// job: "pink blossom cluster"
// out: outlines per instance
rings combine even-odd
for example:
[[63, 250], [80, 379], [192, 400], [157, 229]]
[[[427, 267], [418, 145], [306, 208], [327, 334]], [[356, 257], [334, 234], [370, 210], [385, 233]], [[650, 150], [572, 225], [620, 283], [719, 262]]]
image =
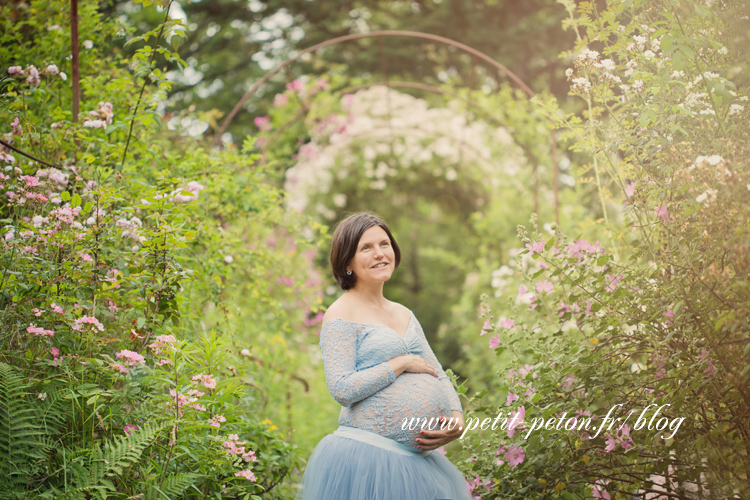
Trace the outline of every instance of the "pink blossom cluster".
[[124, 349], [116, 353], [116, 357], [119, 359], [124, 359], [124, 363], [128, 366], [137, 366], [145, 364], [145, 358], [141, 355], [136, 352]]
[[47, 336], [52, 337], [54, 336], [54, 332], [50, 330], [45, 329], [41, 327], [37, 327], [33, 323], [27, 328], [27, 332], [33, 334], [37, 336]]
[[192, 377], [193, 383], [197, 383], [202, 382], [204, 386], [209, 389], [216, 389], [216, 382], [209, 373], [208, 375], [202, 373]]
[[594, 485], [592, 493], [593, 498], [607, 500], [611, 500], [610, 494], [603, 487], [608, 484], [610, 480], [601, 481], [597, 480]]
[[[186, 203], [194, 200], [198, 198], [199, 194], [205, 187], [196, 181], [189, 181], [185, 189], [178, 189], [172, 192], [168, 197], [176, 203]], [[187, 191], [191, 193], [190, 195], [178, 194], [184, 191]]]
[[712, 361], [709, 357], [709, 351], [704, 348], [701, 353], [697, 358], [705, 363], [706, 367], [702, 372], [710, 375], [714, 375], [716, 369]]
[[155, 338], [155, 341], [147, 346], [152, 349], [154, 355], [158, 355], [162, 353], [162, 350], [167, 350], [169, 349], [174, 350], [175, 347], [176, 339], [173, 335], [160, 335]]
[[89, 119], [85, 121], [82, 126], [92, 128], [99, 128], [106, 129], [107, 125], [111, 124], [113, 120], [113, 105], [108, 102], [99, 102], [96, 111], [89, 111]]
[[[466, 485], [470, 494], [474, 495], [474, 490], [481, 486], [487, 491], [490, 491], [492, 485], [492, 481], [493, 480], [489, 479], [483, 483], [479, 475], [477, 475], [472, 481], [467, 481]], [[477, 499], [481, 500], [481, 496], [473, 496], [473, 499]]]
[[256, 477], [250, 468], [236, 472], [234, 475], [238, 477], [242, 477], [251, 481], [256, 481]]
[[[581, 307], [578, 303], [578, 301], [570, 305], [565, 303], [565, 301], [561, 301], [558, 307], [559, 315], [561, 318], [565, 313], [570, 312], [574, 314], [579, 314], [581, 311]], [[586, 299], [586, 308], [583, 312], [585, 316], [589, 316], [593, 314], [591, 310], [592, 303], [592, 299]]]
[[254, 123], [258, 128], [262, 132], [267, 132], [272, 129], [272, 125], [270, 119], [270, 117], [266, 115], [267, 116], [259, 116], [254, 119]]
[[239, 441], [239, 436], [236, 434], [230, 434], [227, 439], [221, 443], [225, 451], [227, 454], [242, 456], [245, 462], [258, 461], [253, 450], [246, 451], [244, 446], [248, 443], [244, 441]]
[[131, 435], [131, 432], [139, 430], [138, 429], [138, 427], [136, 425], [132, 424], [128, 424], [126, 425], [125, 425], [123, 430], [127, 435]]
[[605, 449], [606, 452], [610, 452], [614, 450], [617, 445], [621, 445], [626, 451], [635, 444], [630, 435], [630, 427], [626, 425], [621, 426], [616, 435], [610, 435], [606, 436], [605, 441], [606, 444]]
[[89, 316], [84, 316], [75, 320], [71, 330], [77, 331], [81, 331], [85, 325], [90, 325], [91, 331], [104, 331], [104, 327], [95, 317]]
[[50, 307], [52, 311], [58, 314], [64, 314], [64, 310], [59, 306], [55, 303], [53, 303], [55, 302], [51, 303]]
[[217, 414], [209, 419], [208, 422], [209, 425], [214, 427], [219, 428], [221, 427], [221, 423], [226, 422], [226, 418], [224, 416], [220, 415]]
[[304, 319], [303, 321], [304, 325], [308, 327], [313, 326], [322, 322], [324, 315], [323, 311], [319, 311], [313, 318], [309, 319]]
[[183, 412], [185, 408], [192, 408], [198, 411], [206, 411], [206, 408], [202, 405], [197, 403], [198, 397], [188, 397], [183, 394], [179, 394], [176, 390], [170, 389], [170, 394], [174, 402], [176, 403], [179, 415], [181, 417], [183, 416]]

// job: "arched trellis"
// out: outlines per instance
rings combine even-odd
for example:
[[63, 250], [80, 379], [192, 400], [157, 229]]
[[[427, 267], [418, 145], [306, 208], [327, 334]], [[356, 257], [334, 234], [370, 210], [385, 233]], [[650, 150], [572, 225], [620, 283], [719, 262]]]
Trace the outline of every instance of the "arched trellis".
[[[367, 38], [399, 37], [423, 39], [454, 47], [475, 57], [482, 60], [515, 82], [530, 98], [536, 95], [526, 83], [506, 67], [480, 51], [460, 42], [444, 37], [428, 33], [394, 30], [384, 30], [366, 33], [352, 34], [334, 38], [317, 44], [303, 50], [283, 62], [271, 70], [258, 80], [243, 96], [237, 103], [222, 123], [216, 137], [217, 143], [221, 144], [221, 137], [247, 100], [253, 97], [257, 91], [279, 72], [286, 69], [303, 56], [340, 43]], [[553, 182], [555, 218], [559, 224], [559, 167], [557, 158], [556, 134], [554, 128], [550, 133], [551, 147], [551, 155], [553, 166]], [[537, 186], [535, 184], [535, 211], [538, 212]], [[381, 59], [383, 57], [381, 43]], [[421, 88], [427, 90], [426, 86]]]

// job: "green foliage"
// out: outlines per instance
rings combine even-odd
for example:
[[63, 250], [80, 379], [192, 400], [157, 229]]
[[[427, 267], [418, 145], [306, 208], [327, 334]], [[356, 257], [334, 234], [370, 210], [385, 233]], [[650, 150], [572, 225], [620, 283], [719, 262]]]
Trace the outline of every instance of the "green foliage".
[[[481, 299], [480, 317], [493, 349], [468, 360], [498, 358], [496, 377], [480, 374], [471, 381], [469, 419], [523, 410], [525, 428], [509, 433], [504, 428], [467, 434], [461, 456], [473, 459], [468, 475], [494, 478], [494, 487], [474, 490], [482, 498], [614, 497], [668, 494], [678, 498], [747, 497], [747, 439], [750, 410], [745, 393], [748, 378], [746, 260], [748, 236], [747, 179], [747, 88], [734, 81], [747, 56], [747, 44], [736, 43], [741, 9], [739, 3], [727, 2], [708, 11], [698, 1], [618, 1], [601, 10], [595, 2], [561, 2], [569, 10], [568, 28], [575, 30], [578, 42], [569, 75], [571, 91], [586, 103], [582, 116], [561, 113], [553, 101], [536, 101], [562, 129], [562, 137], [582, 164], [575, 165], [576, 180], [588, 182], [602, 211], [554, 224], [518, 226], [523, 248], [512, 248], [486, 263], [479, 276], [493, 276], [492, 286], [480, 285], [466, 290], [465, 301]], [[590, 415], [594, 424], [587, 430], [530, 429], [540, 422], [571, 415], [582, 422]], [[474, 311], [462, 311], [472, 338], [480, 331]], [[603, 421], [613, 407], [619, 420], [605, 427]], [[644, 427], [637, 425], [641, 415], [649, 422], [659, 408], [659, 415]], [[654, 427], [663, 418], [671, 427]]]
[[[52, 0], [43, 3], [3, 5], [1, 67], [21, 66], [3, 79], [0, 124], [5, 142], [55, 166], [45, 168], [21, 153], [2, 148], [0, 192], [0, 320], [2, 423], [3, 481], [9, 481], [7, 495], [17, 498], [124, 498], [141, 495], [148, 498], [284, 497], [282, 482], [298, 463], [290, 429], [274, 425], [294, 414], [284, 390], [304, 362], [290, 354], [287, 342], [307, 341], [309, 316], [320, 303], [309, 253], [323, 228], [300, 217], [286, 213], [276, 173], [260, 164], [250, 149], [215, 150], [212, 145], [174, 133], [162, 122], [161, 107], [170, 82], [162, 62], [181, 63], [170, 42], [157, 35], [177, 31], [181, 25], [162, 11], [163, 25], [144, 35], [132, 56], [102, 51], [131, 31], [114, 19], [103, 19], [94, 1], [80, 4], [82, 116], [71, 116], [68, 3]], [[269, 251], [264, 242], [278, 240], [278, 251]]]

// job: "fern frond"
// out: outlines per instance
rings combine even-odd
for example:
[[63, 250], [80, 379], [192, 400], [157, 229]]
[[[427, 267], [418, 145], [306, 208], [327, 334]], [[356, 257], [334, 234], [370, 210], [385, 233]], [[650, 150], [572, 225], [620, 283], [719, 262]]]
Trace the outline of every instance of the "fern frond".
[[155, 484], [147, 484], [145, 490], [146, 499], [151, 500], [160, 500], [177, 498], [183, 492], [203, 476], [199, 474], [187, 473], [170, 476], [163, 480], [163, 484], [159, 486], [162, 481], [160, 477], [153, 478]]
[[43, 447], [40, 442], [45, 435], [44, 429], [39, 426], [39, 413], [29, 401], [31, 393], [28, 391], [29, 385], [13, 366], [0, 362], [0, 487], [5, 491], [24, 486], [35, 462], [43, 458]]

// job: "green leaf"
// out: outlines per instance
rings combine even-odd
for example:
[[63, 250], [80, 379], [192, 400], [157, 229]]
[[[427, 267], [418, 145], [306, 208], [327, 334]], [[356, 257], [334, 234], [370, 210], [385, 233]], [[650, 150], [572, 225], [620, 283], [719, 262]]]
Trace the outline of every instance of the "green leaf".
[[71, 198], [70, 192], [64, 191], [60, 193], [60, 197], [62, 201], [69, 201]]
[[81, 204], [81, 199], [79, 195], [77, 194], [75, 194], [72, 199], [71, 204], [71, 206], [76, 207], [80, 206]]

